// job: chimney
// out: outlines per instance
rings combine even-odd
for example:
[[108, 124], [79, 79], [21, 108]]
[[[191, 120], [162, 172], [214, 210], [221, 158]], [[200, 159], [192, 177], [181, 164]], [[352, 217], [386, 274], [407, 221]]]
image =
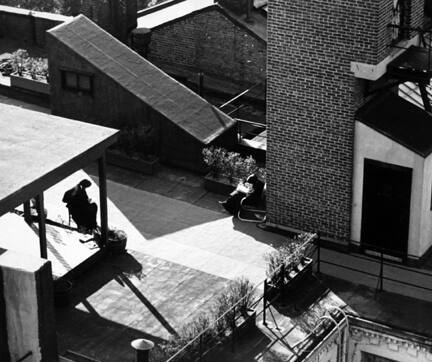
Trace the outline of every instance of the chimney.
[[131, 48], [134, 50], [143, 57], [147, 59], [149, 45], [151, 41], [151, 30], [147, 28], [137, 28], [132, 31], [131, 44]]

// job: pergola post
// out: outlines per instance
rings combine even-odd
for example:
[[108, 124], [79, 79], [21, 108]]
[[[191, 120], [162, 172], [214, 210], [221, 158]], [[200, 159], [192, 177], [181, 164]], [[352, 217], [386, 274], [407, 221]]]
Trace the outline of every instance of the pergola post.
[[41, 193], [36, 196], [36, 207], [38, 216], [39, 232], [40, 252], [41, 258], [47, 259], [47, 249], [46, 228], [45, 221], [44, 200], [43, 193]]
[[31, 222], [31, 210], [30, 201], [28, 200], [29, 201], [25, 201], [23, 205], [24, 215], [24, 219], [29, 225]]
[[108, 226], [107, 203], [107, 196], [106, 173], [106, 158], [105, 153], [98, 159], [98, 169], [99, 183], [100, 201], [101, 235], [101, 239], [102, 245], [107, 245]]

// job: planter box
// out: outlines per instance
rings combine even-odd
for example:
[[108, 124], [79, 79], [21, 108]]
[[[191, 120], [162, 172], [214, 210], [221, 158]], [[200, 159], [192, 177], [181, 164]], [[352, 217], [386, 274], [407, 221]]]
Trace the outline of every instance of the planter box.
[[235, 328], [236, 337], [240, 337], [248, 334], [253, 331], [256, 327], [256, 311], [251, 309], [248, 309], [241, 317], [236, 320], [236, 330]]
[[305, 279], [312, 274], [313, 259], [305, 258], [305, 261], [299, 266], [297, 271], [291, 271], [289, 275], [291, 279], [281, 288], [275, 285], [270, 282], [267, 283], [267, 288], [266, 292], [267, 300], [271, 301], [279, 294], [281, 294], [283, 298], [287, 297], [290, 293], [294, 292], [297, 287], [304, 282]]
[[230, 194], [232, 192], [236, 189], [237, 184], [225, 177], [223, 177], [215, 178], [209, 174], [204, 177], [204, 187], [207, 191], [219, 194], [226, 195]]
[[156, 156], [154, 159], [148, 160], [139, 159], [131, 158], [125, 155], [118, 153], [107, 151], [107, 162], [110, 164], [115, 165], [119, 167], [135, 171], [145, 174], [150, 175], [156, 173], [159, 166], [159, 160]]
[[50, 95], [50, 87], [49, 83], [24, 77], [19, 76], [15, 74], [11, 74], [10, 77], [11, 87], [22, 89], [30, 91], [37, 93], [48, 95]]

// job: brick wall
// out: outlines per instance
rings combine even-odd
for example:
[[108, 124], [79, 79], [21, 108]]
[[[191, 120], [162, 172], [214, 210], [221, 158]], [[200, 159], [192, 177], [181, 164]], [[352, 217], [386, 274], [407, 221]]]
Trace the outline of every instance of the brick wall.
[[[354, 113], [363, 100], [362, 95], [363, 81], [355, 79], [350, 70], [350, 61], [377, 64], [388, 55], [391, 33], [386, 25], [390, 22], [392, 0], [353, 0], [348, 2], [341, 0], [326, 1], [274, 0], [269, 3], [268, 30], [268, 108], [267, 112], [268, 134], [267, 166], [268, 178], [268, 213], [270, 222], [324, 233], [337, 238], [349, 238], [350, 226], [354, 121]], [[412, 19], [418, 22], [421, 5], [416, 0], [412, 0], [414, 7]]]
[[240, 26], [235, 24], [215, 7], [214, 7], [172, 23], [153, 29], [149, 52], [149, 59], [163, 69], [168, 65], [173, 66], [186, 72], [201, 72], [226, 80], [249, 84], [264, 80], [266, 76], [266, 45], [263, 40], [259, 40]]

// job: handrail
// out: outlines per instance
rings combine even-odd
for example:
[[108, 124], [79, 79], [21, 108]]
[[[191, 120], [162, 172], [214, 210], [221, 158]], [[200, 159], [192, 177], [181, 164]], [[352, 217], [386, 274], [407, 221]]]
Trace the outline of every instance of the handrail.
[[[257, 290], [260, 285], [280, 271], [285, 264], [282, 264], [277, 268], [268, 276], [264, 280], [259, 283], [247, 294], [236, 302], [231, 308], [226, 311], [209, 325], [206, 329], [202, 331], [178, 351], [165, 362], [170, 362], [174, 360], [178, 356], [182, 353], [190, 346], [195, 342], [203, 335], [207, 332], [214, 326], [223, 318], [227, 315], [239, 305], [244, 299], [249, 297]], [[291, 254], [289, 256], [286, 260], [287, 262], [291, 260], [294, 255], [302, 248], [308, 244], [313, 242], [317, 236], [317, 234], [310, 233], [310, 237], [300, 246]], [[258, 298], [261, 299], [262, 297]]]
[[237, 95], [226, 102], [220, 106], [219, 105], [219, 109], [221, 109], [225, 107], [231, 103], [238, 99], [244, 95], [248, 93], [253, 89], [262, 84], [262, 82], [261, 82], [254, 84], [254, 85], [242, 92]]
[[262, 123], [246, 120], [244, 119], [236, 118], [234, 119], [238, 122], [249, 124], [254, 126], [263, 128], [267, 128], [267, 125]]
[[316, 262], [318, 272], [320, 272], [320, 264], [322, 263], [338, 267], [346, 270], [350, 270], [358, 273], [376, 278], [378, 278], [379, 284], [379, 288], [382, 292], [383, 288], [383, 281], [389, 281], [403, 285], [412, 287], [427, 291], [432, 293], [432, 288], [402, 280], [395, 279], [384, 275], [384, 266], [391, 268], [403, 270], [416, 274], [425, 276], [430, 277], [432, 282], [432, 273], [417, 270], [408, 268], [394, 263], [389, 263], [383, 260], [383, 256], [381, 251], [381, 257], [379, 260], [370, 257], [358, 255], [348, 254], [338, 250], [331, 250], [339, 253], [348, 255], [359, 259], [364, 260], [375, 263], [380, 266], [380, 270], [377, 274], [372, 272], [363, 270], [349, 266], [341, 264], [334, 263], [330, 261], [323, 260], [320, 251], [321, 245], [318, 237], [317, 242], [317, 258]]
[[[391, 261], [385, 260], [387, 261], [383, 261], [383, 264], [389, 267], [406, 271], [418, 274], [432, 277], [432, 272], [422, 271], [415, 269], [407, 267], [398, 263], [392, 263]], [[356, 254], [352, 253], [347, 253], [340, 250], [334, 249], [328, 249], [340, 254], [344, 254], [358, 259], [365, 260], [379, 264], [381, 264], [381, 260], [376, 257], [367, 255]], [[380, 253], [382, 252], [378, 251], [376, 252]]]
[[16, 362], [21, 362], [23, 361], [32, 355], [33, 353], [32, 351], [28, 351], [23, 357], [19, 358]]

